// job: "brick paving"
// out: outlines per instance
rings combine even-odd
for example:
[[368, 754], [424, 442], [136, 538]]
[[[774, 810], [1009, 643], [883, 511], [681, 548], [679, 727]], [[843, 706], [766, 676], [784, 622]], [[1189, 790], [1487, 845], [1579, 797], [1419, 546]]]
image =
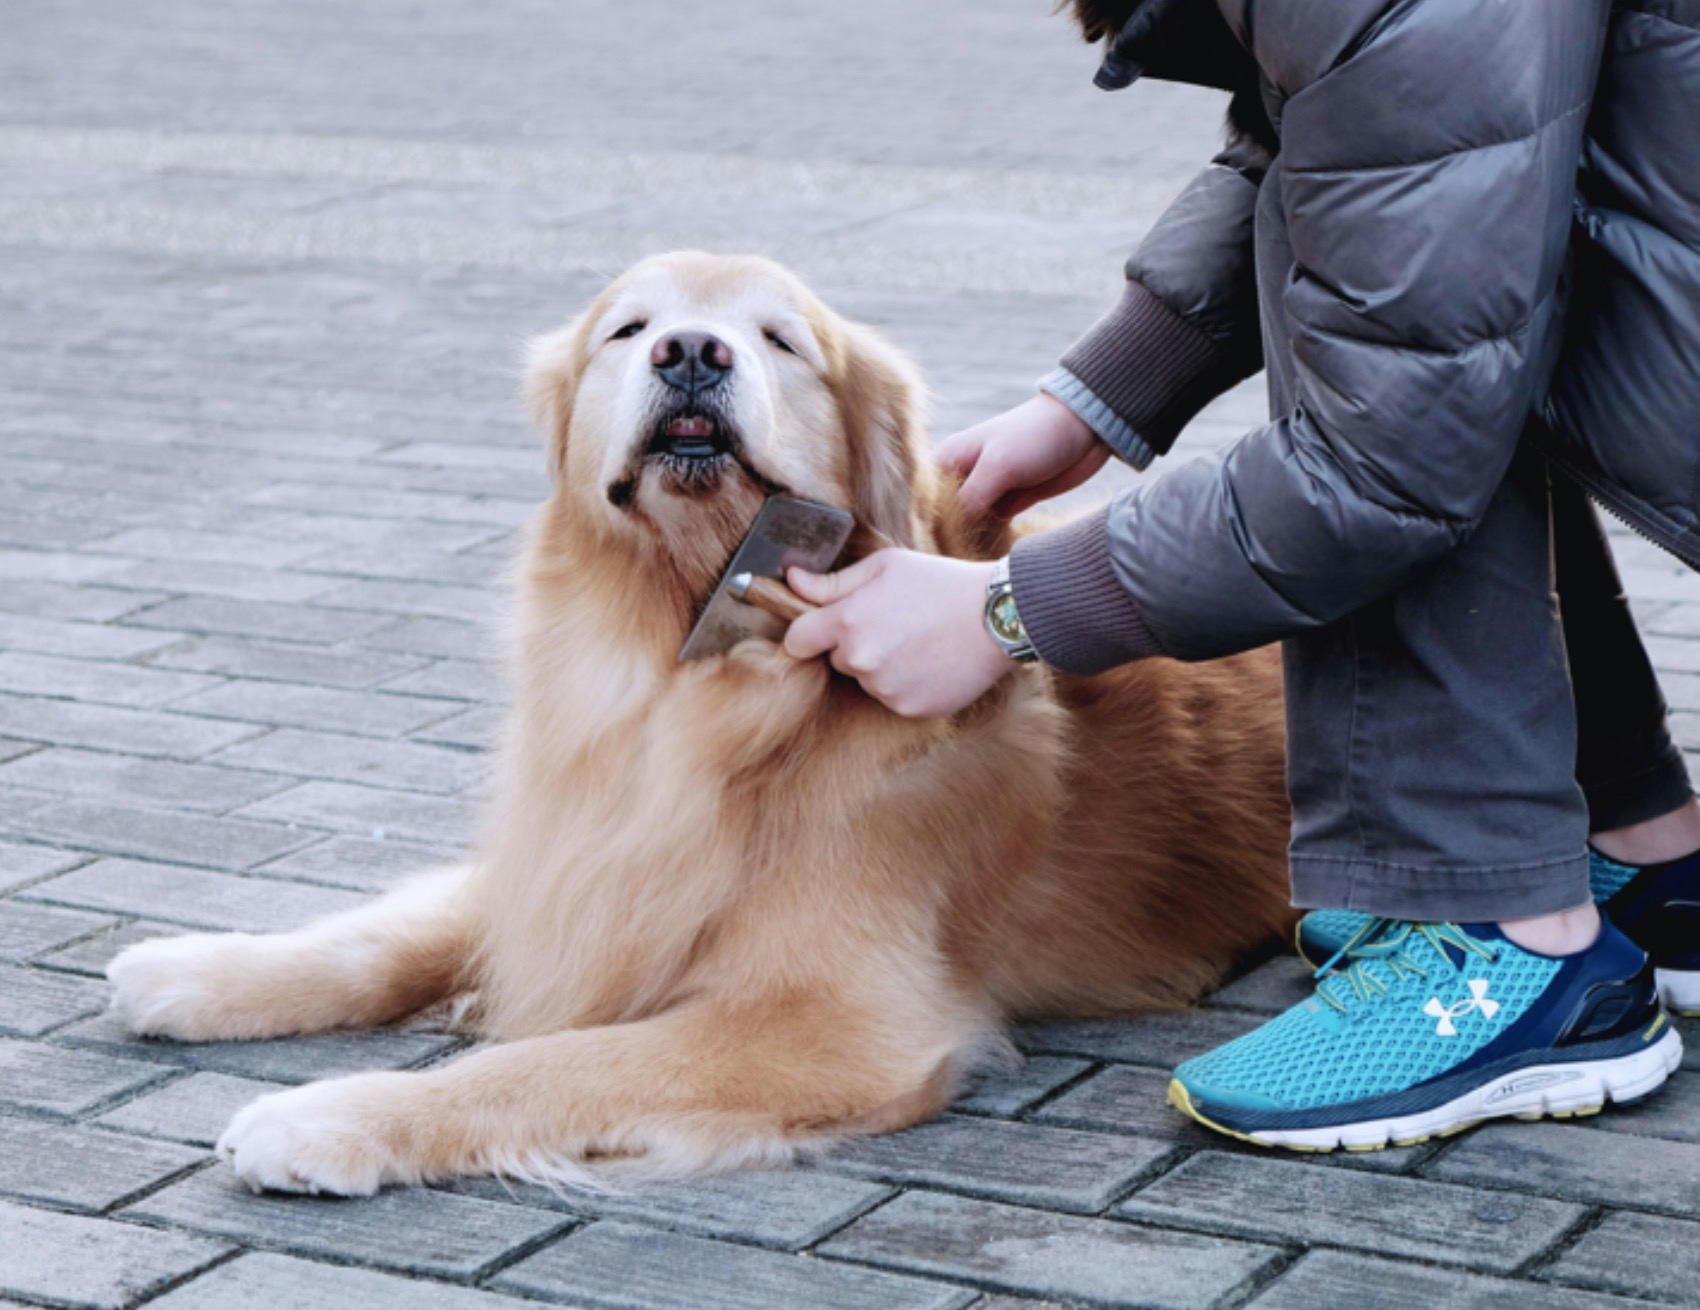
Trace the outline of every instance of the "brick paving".
[[[606, 1308], [1088, 1306], [1534, 1305], [1589, 1310], [1647, 1302], [1700, 1305], [1700, 1053], [1652, 1104], [1581, 1124], [1497, 1125], [1439, 1145], [1317, 1159], [1266, 1154], [1207, 1135], [1161, 1104], [1166, 1069], [1303, 995], [1300, 965], [1273, 957], [1190, 1015], [1030, 1026], [1023, 1070], [981, 1085], [937, 1123], [840, 1152], [814, 1168], [592, 1197], [477, 1180], [353, 1201], [247, 1196], [209, 1152], [232, 1110], [270, 1088], [357, 1069], [419, 1067], [453, 1057], [466, 1041], [430, 1027], [199, 1048], [132, 1040], [105, 1015], [104, 963], [131, 941], [194, 929], [278, 930], [347, 905], [462, 847], [476, 811], [500, 690], [489, 656], [500, 572], [545, 481], [514, 397], [517, 341], [562, 320], [627, 259], [678, 244], [769, 251], [790, 260], [846, 311], [881, 324], [928, 368], [941, 433], [1014, 403], [1114, 290], [1119, 257], [1211, 148], [1220, 104], [1206, 93], [1156, 87], [1115, 99], [1085, 88], [1090, 61], [1037, 0], [803, 6], [612, 4], [418, 6], [66, 0], [11, 12], [0, 56], [0, 1306], [482, 1310], [537, 1303]], [[1613, 538], [1686, 746], [1700, 750], [1700, 580], [1624, 535]], [[1261, 417], [1255, 383], [1211, 406], [1175, 458], [1226, 442]], [[1132, 480], [1125, 471], [1078, 495], [1077, 506]]]

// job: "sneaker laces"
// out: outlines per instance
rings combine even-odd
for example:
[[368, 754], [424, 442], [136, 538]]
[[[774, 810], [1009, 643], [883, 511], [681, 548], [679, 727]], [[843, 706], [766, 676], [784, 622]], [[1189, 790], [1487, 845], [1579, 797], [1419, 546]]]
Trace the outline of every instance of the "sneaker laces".
[[[1445, 960], [1445, 946], [1480, 957], [1492, 964], [1498, 957], [1498, 951], [1474, 939], [1453, 923], [1421, 923], [1375, 918], [1355, 935], [1313, 976], [1320, 980], [1316, 989], [1318, 997], [1338, 1011], [1344, 1012], [1351, 1000], [1368, 1002], [1387, 993], [1391, 984], [1377, 972], [1374, 966], [1385, 967], [1395, 983], [1409, 977], [1426, 977], [1429, 971], [1411, 954], [1411, 948], [1425, 941]], [[1341, 959], [1349, 961], [1346, 968], [1334, 974], [1330, 973]], [[1350, 987], [1351, 997], [1344, 995], [1345, 988]]]

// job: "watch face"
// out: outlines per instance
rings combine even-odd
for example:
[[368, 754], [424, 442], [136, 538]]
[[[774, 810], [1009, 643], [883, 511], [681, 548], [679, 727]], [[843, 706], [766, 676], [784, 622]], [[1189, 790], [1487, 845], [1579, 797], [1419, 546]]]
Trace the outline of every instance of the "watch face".
[[1019, 643], [1026, 640], [1025, 630], [1017, 611], [1013, 596], [1006, 593], [995, 600], [990, 608], [989, 618], [995, 633], [1003, 640], [1013, 643]]

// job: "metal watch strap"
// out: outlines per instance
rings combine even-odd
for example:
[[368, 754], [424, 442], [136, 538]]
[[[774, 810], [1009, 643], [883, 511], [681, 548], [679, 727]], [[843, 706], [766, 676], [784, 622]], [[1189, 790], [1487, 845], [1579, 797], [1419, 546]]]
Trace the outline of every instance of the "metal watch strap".
[[990, 636], [1010, 659], [1023, 663], [1038, 662], [1039, 656], [1021, 621], [1016, 607], [1009, 575], [1009, 562], [1007, 557], [998, 561], [987, 588], [987, 597], [984, 612], [984, 623]]

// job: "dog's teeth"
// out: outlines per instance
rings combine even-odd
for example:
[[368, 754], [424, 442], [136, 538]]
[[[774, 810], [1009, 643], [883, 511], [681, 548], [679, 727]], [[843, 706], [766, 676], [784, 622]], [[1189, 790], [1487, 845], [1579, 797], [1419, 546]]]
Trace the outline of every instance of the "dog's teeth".
[[710, 437], [713, 433], [713, 424], [709, 419], [701, 417], [692, 417], [676, 420], [667, 427], [667, 435], [675, 437]]

